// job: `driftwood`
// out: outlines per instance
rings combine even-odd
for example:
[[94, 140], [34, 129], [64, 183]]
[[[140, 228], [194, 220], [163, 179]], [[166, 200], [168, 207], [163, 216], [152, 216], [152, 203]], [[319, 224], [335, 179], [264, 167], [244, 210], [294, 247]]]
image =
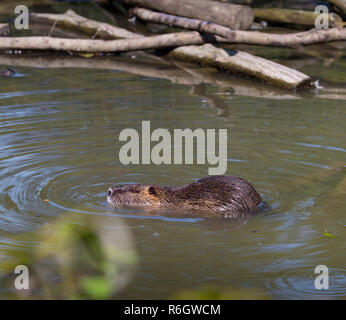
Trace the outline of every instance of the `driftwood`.
[[81, 31], [87, 34], [92, 35], [97, 35], [103, 39], [126, 38], [138, 38], [143, 36], [129, 31], [128, 30], [121, 28], [108, 24], [85, 18], [77, 14], [73, 10], [69, 10], [62, 14], [54, 14], [32, 13], [30, 15], [30, 20], [36, 22], [40, 22], [47, 23], [58, 26], [65, 27], [69, 29]]
[[[257, 9], [253, 9], [255, 16], [255, 21], [264, 20], [273, 24], [287, 24], [291, 25], [296, 26], [314, 27], [316, 18], [320, 15], [312, 11], [299, 10], [283, 9], [271, 8], [259, 9], [255, 8]], [[336, 27], [342, 24], [342, 20], [341, 17], [334, 13], [328, 14], [329, 27]]]
[[[230, 43], [247, 44], [267, 46], [296, 47], [334, 41], [346, 41], [346, 28], [331, 28], [328, 30], [320, 30], [312, 29], [308, 31], [288, 34], [282, 34], [266, 33], [254, 31], [231, 30], [232, 40], [228, 40], [218, 36], [213, 37], [203, 36], [203, 42], [201, 42], [201, 36], [197, 33], [192, 37], [190, 32], [191, 44], [195, 45], [210, 42]], [[113, 31], [107, 33], [103, 32], [99, 32], [99, 37], [106, 39], [111, 38], [120, 38], [124, 36], [123, 30], [128, 31], [125, 29], [119, 28], [105, 23], [101, 23], [90, 19], [85, 19], [70, 10], [63, 14], [32, 14], [33, 17], [40, 19], [40, 21], [52, 24], [57, 19], [61, 24], [74, 29], [78, 28], [78, 30], [87, 32], [80, 22], [84, 19], [88, 22], [88, 26], [93, 25], [92, 34], [101, 29]], [[182, 25], [179, 21], [180, 17], [176, 17], [174, 23], [174, 19], [169, 19], [169, 24], [174, 26]], [[130, 38], [138, 38], [143, 36], [139, 34], [131, 32]], [[141, 9], [141, 13], [151, 14], [153, 11], [145, 9]], [[155, 15], [151, 15], [153, 21]], [[171, 47], [176, 46], [172, 42]], [[98, 24], [102, 25], [99, 29]], [[180, 34], [184, 37], [184, 33]]]
[[187, 61], [197, 62], [203, 65], [215, 67], [226, 71], [237, 72], [250, 76], [258, 78], [270, 83], [290, 89], [293, 89], [298, 87], [309, 86], [312, 81], [310, 77], [298, 71], [259, 57], [250, 54], [245, 52], [237, 51], [230, 52], [220, 48], [217, 48], [210, 44], [206, 44], [200, 47], [194, 46], [181, 47], [175, 49], [170, 53], [175, 57]]
[[222, 26], [221, 25], [197, 19], [194, 19], [176, 16], [136, 7], [131, 10], [131, 14], [136, 16], [145, 21], [169, 25], [169, 26], [180, 27], [185, 29], [189, 29], [212, 34], [218, 35], [232, 41], [233, 35], [232, 31], [230, 28]]
[[[226, 42], [244, 44], [249, 44], [267, 46], [296, 47], [313, 44], [329, 42], [331, 41], [346, 40], [346, 29], [340, 28], [331, 28], [327, 30], [320, 30], [312, 29], [308, 31], [288, 34], [277, 34], [252, 31], [232, 30], [228, 29], [224, 31], [227, 36], [227, 40], [220, 37], [215, 37], [215, 41], [220, 42]], [[195, 20], [190, 21], [184, 18], [165, 14], [163, 18], [159, 13], [146, 9], [134, 9], [133, 13], [139, 16], [143, 20], [147, 19], [152, 22], [165, 23], [172, 26], [183, 27], [190, 29], [194, 29], [198, 23], [203, 26], [206, 22], [194, 19]], [[216, 30], [208, 30], [211, 32]]]
[[[219, 39], [212, 36], [204, 35], [194, 31], [188, 32], [173, 33], [132, 39], [108, 40], [70, 39], [66, 38], [38, 37], [0, 37], [0, 50], [10, 50], [14, 49], [31, 50], [50, 50], [65, 51], [88, 52], [119, 52], [145, 50], [164, 48], [171, 48], [189, 45], [196, 45], [215, 42], [226, 42], [226, 40]], [[233, 39], [232, 43], [239, 43], [263, 45], [280, 46], [291, 47], [338, 40], [346, 40], [346, 28], [332, 28], [328, 30], [317, 30], [313, 29], [309, 31], [292, 34], [267, 34], [259, 32], [233, 31]]]
[[[202, 35], [197, 32], [193, 31], [180, 33], [159, 35], [150, 37], [143, 37], [134, 39], [116, 40], [107, 40], [66, 39], [46, 37], [30, 37], [0, 38], [0, 49], [19, 49], [58, 50], [84, 52], [112, 52], [182, 46], [171, 52], [170, 56], [180, 59], [187, 59], [205, 65], [211, 65], [232, 72], [242, 73], [290, 89], [301, 86], [309, 81], [309, 77], [295, 70], [271, 62], [264, 59], [240, 52], [231, 57], [224, 50], [215, 48], [211, 46], [205, 47], [183, 46], [187, 44], [202, 44], [208, 41], [215, 41], [215, 37], [212, 35], [210, 40], [206, 35]], [[262, 65], [263, 69], [257, 67]], [[228, 59], [224, 59], [227, 55]], [[272, 76], [269, 72], [273, 72]]]
[[345, 18], [346, 16], [346, 0], [328, 0], [328, 2], [329, 2], [339, 9], [342, 13]]
[[[271, 83], [280, 86], [291, 89], [305, 85], [310, 81], [309, 77], [297, 71], [263, 59], [242, 52], [238, 52], [230, 56], [225, 50], [216, 48], [212, 46], [204, 46], [200, 47], [183, 45], [198, 44], [214, 41], [227, 41], [219, 37], [203, 35], [194, 31], [189, 32], [185, 32], [152, 36], [153, 37], [141, 37], [133, 39], [111, 40], [66, 39], [46, 37], [30, 37], [0, 38], [0, 49], [62, 50], [66, 51], [89, 52], [113, 52], [162, 48], [169, 47], [180, 47], [171, 51], [170, 56], [180, 59], [186, 59], [204, 65], [209, 65], [232, 72], [242, 73]], [[75, 14], [69, 13], [61, 16], [67, 17], [70, 23], [73, 17], [78, 21], [82, 20]], [[238, 31], [250, 35], [254, 34], [252, 32]], [[94, 21], [94, 26], [96, 30], [98, 22]], [[41, 20], [48, 17], [40, 15]], [[114, 37], [119, 35], [114, 33]]]
[[72, 39], [66, 38], [40, 37], [4, 37], [0, 38], [0, 50], [18, 49], [27, 50], [49, 50], [64, 51], [87, 52], [120, 52], [146, 50], [164, 48], [171, 48], [194, 44], [202, 44], [206, 42], [212, 42], [215, 40], [211, 37], [204, 36], [197, 32], [191, 31], [192, 32], [174, 33], [131, 39], [107, 40]]
[[118, 0], [121, 2], [127, 4], [151, 9], [171, 14], [208, 21], [234, 29], [239, 29], [244, 30], [249, 29], [253, 21], [254, 16], [251, 8], [246, 6], [207, 0], [128, 0]]

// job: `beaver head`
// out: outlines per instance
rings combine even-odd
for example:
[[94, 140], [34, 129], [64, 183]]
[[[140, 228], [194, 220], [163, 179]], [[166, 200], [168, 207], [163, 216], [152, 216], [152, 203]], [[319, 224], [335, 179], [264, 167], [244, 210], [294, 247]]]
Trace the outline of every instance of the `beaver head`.
[[108, 189], [107, 195], [107, 199], [108, 203], [115, 207], [130, 207], [128, 208], [137, 207], [146, 207], [157, 208], [162, 205], [162, 199], [164, 199], [164, 189], [165, 188], [153, 185], [131, 184], [126, 185], [114, 186]]

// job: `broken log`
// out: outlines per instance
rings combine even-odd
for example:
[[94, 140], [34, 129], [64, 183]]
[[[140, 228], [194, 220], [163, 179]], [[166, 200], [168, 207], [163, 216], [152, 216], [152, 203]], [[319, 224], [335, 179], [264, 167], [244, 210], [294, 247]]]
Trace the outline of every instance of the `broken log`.
[[[253, 9], [255, 16], [255, 21], [259, 21], [263, 20], [272, 24], [286, 24], [294, 26], [314, 27], [316, 19], [320, 14], [313, 11], [297, 10], [288, 9], [270, 8], [256, 8]], [[328, 15], [329, 27], [336, 27], [342, 24], [342, 20], [340, 16], [334, 13], [329, 13]]]
[[232, 41], [233, 34], [231, 29], [217, 24], [201, 20], [182, 17], [171, 15], [142, 8], [135, 7], [131, 10], [131, 14], [132, 14], [147, 22], [152, 22], [156, 23], [165, 24], [171, 26], [187, 29], [218, 35]]
[[147, 8], [175, 15], [204, 20], [225, 26], [234, 29], [239, 30], [237, 29], [245, 30], [249, 29], [253, 21], [254, 16], [251, 8], [246, 6], [207, 0], [128, 0], [118, 0], [125, 4]]
[[186, 61], [198, 62], [199, 64], [207, 66], [212, 66], [225, 71], [237, 72], [263, 80], [269, 83], [289, 89], [293, 89], [299, 87], [310, 86], [312, 79], [308, 76], [298, 71], [268, 60], [250, 54], [245, 52], [237, 51], [228, 51], [224, 49], [217, 48], [210, 44], [206, 44], [201, 46], [187, 46], [174, 49], [170, 54], [179, 59]]

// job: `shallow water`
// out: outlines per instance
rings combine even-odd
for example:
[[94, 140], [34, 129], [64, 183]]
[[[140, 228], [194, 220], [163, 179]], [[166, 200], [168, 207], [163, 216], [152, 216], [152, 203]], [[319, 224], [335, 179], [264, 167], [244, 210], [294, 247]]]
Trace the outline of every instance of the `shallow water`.
[[[346, 234], [344, 184], [345, 178], [345, 95], [330, 99], [322, 99], [323, 92], [291, 93], [229, 76], [222, 76], [223, 85], [205, 84], [201, 86], [182, 85], [163, 79], [113, 70], [74, 68], [52, 69], [17, 66], [20, 77], [0, 79], [0, 261], [16, 260], [16, 255], [6, 254], [10, 248], [19, 254], [37, 244], [16, 239], [23, 231], [36, 233], [39, 228], [57, 217], [74, 212], [84, 215], [99, 215], [108, 220], [110, 226], [116, 225], [119, 217], [133, 236], [140, 259], [138, 268], [130, 284], [118, 294], [120, 298], [167, 298], [179, 290], [196, 288], [207, 285], [240, 289], [257, 289], [273, 298], [346, 298]], [[141, 120], [151, 120], [151, 128], [205, 128], [229, 128], [227, 174], [244, 177], [253, 183], [271, 209], [245, 220], [221, 219], [169, 214], [146, 215], [142, 212], [107, 208], [105, 195], [108, 187], [116, 183], [152, 183], [179, 186], [208, 174], [208, 165], [142, 165], [124, 166], [119, 162], [118, 153], [121, 146], [118, 136], [122, 129], [135, 128], [140, 132]], [[340, 87], [345, 89], [345, 57], [325, 71], [310, 66], [304, 67]], [[316, 265], [326, 265], [329, 269], [329, 290], [316, 290], [314, 286]], [[336, 237], [330, 238], [324, 235], [325, 229]], [[225, 80], [234, 84], [226, 87]]]

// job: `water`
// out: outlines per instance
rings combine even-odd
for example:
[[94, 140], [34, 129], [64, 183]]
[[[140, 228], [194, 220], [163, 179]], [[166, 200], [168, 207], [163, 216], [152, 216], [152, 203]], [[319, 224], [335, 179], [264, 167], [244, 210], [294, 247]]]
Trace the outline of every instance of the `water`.
[[[215, 77], [212, 70], [194, 68], [203, 75], [205, 85], [193, 84], [186, 76], [176, 77], [173, 83], [169, 68], [154, 69], [143, 71], [143, 64], [135, 63], [136, 59], [104, 58], [95, 64], [94, 60], [78, 58], [81, 64], [93, 64], [99, 68], [40, 68], [31, 60], [2, 57], [0, 70], [12, 65], [22, 76], [0, 80], [0, 261], [14, 261], [20, 253], [38, 244], [18, 239], [22, 232], [36, 233], [43, 226], [57, 217], [75, 212], [81, 215], [94, 215], [109, 220], [109, 227], [116, 227], [118, 217], [133, 236], [140, 261], [135, 274], [128, 286], [119, 293], [119, 298], [167, 298], [184, 289], [192, 289], [207, 285], [240, 289], [258, 290], [273, 298], [346, 298], [345, 171], [345, 90], [345, 57], [322, 71], [314, 63], [303, 68], [325, 80], [325, 89], [319, 92], [295, 93], [274, 89], [263, 84], [226, 75]], [[117, 137], [122, 129], [133, 128], [140, 132], [142, 120], [150, 120], [152, 130], [160, 127], [172, 130], [176, 128], [228, 128], [229, 132], [227, 174], [241, 176], [252, 182], [269, 206], [269, 210], [248, 219], [211, 219], [200, 216], [166, 214], [148, 215], [138, 211], [111, 209], [106, 205], [106, 192], [109, 186], [118, 183], [151, 183], [179, 186], [207, 175], [208, 166], [196, 165], [143, 165], [123, 166], [118, 159], [118, 153], [122, 144]], [[326, 265], [329, 269], [329, 290], [316, 290], [314, 286], [316, 265]], [[101, 67], [110, 61], [124, 61], [110, 70]], [[130, 66], [137, 68], [137, 74], [125, 72]], [[324, 235], [325, 229], [336, 237], [330, 238]], [[51, 66], [61, 58], [51, 57]]]

